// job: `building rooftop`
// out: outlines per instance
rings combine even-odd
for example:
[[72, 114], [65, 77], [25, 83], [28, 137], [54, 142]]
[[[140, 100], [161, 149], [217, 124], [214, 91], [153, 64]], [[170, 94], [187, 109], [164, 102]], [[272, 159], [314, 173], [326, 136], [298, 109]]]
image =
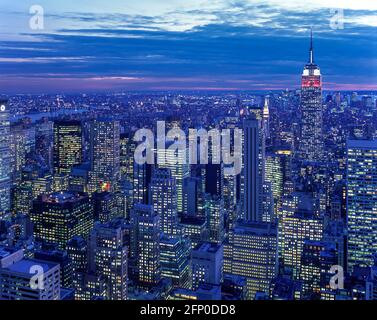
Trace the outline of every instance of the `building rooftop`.
[[27, 275], [34, 275], [37, 273], [32, 268], [36, 266], [39, 266], [43, 268], [43, 272], [46, 272], [52, 269], [58, 265], [58, 264], [48, 262], [40, 260], [34, 259], [23, 259], [5, 268], [4, 269], [19, 273], [21, 273]]
[[77, 193], [66, 191], [62, 191], [60, 192], [56, 192], [49, 195], [43, 195], [42, 198], [43, 202], [52, 203], [60, 203], [73, 202], [79, 199], [81, 199], [85, 197], [85, 195], [81, 193]]
[[0, 246], [0, 259], [2, 259], [8, 256], [17, 251], [19, 250], [16, 249], [3, 246]]
[[223, 246], [213, 243], [207, 242], [203, 242], [201, 243], [200, 243], [196, 246], [195, 251], [203, 253], [207, 252], [210, 253], [215, 253]]
[[377, 140], [348, 140], [348, 144], [347, 142], [348, 148], [352, 148], [371, 149], [377, 149]]

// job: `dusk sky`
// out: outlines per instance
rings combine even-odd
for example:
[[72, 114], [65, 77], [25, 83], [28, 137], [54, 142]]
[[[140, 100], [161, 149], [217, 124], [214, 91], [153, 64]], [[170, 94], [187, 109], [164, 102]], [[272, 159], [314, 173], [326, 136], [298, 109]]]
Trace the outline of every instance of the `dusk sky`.
[[[377, 90], [377, 1], [342, 1], [320, 0], [314, 1], [238, 0], [140, 0], [136, 1], [106, 0], [37, 0], [0, 0], [0, 94], [79, 92], [105, 90], [118, 91], [125, 90], [267, 90], [299, 88], [301, 71], [308, 58], [310, 26], [314, 32], [315, 60], [321, 68], [324, 79], [324, 90]], [[34, 30], [29, 27], [30, 14], [29, 9], [34, 3], [44, 8], [44, 30]], [[343, 29], [335, 17], [339, 9], [344, 9], [344, 22]]]

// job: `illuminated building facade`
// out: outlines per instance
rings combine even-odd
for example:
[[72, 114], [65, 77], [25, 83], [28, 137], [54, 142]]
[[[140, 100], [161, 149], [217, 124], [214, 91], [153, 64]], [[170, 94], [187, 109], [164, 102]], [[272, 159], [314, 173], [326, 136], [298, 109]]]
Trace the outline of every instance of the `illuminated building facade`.
[[277, 275], [278, 267], [277, 245], [278, 233], [276, 224], [261, 222], [239, 222], [233, 229], [229, 231], [229, 239], [224, 245], [224, 273], [246, 277], [248, 293], [247, 298], [250, 300], [254, 299], [257, 292], [264, 292], [268, 294], [271, 280]]
[[96, 223], [90, 235], [88, 244], [89, 248], [88, 254], [89, 266], [89, 272], [97, 275], [100, 280], [101, 276], [105, 281], [107, 288], [107, 294], [106, 298], [110, 300], [127, 300], [127, 260], [128, 250], [123, 237], [122, 227], [114, 225], [110, 222], [105, 224]]
[[10, 178], [10, 130], [9, 111], [7, 101], [0, 100], [0, 218], [5, 217], [9, 210], [11, 209], [10, 192], [11, 183]]
[[175, 236], [179, 233], [178, 230], [177, 193], [176, 180], [172, 177], [171, 170], [166, 168], [158, 168], [153, 171], [151, 182], [149, 185], [149, 204], [153, 205], [154, 210], [156, 211], [160, 218], [160, 229], [164, 236], [169, 237]]
[[206, 242], [204, 242], [199, 244], [192, 252], [192, 286], [194, 290], [198, 289], [200, 284], [204, 283], [205, 284], [220, 285], [223, 279], [223, 261], [224, 249], [222, 244], [219, 245], [217, 244]]
[[373, 266], [373, 255], [377, 250], [377, 223], [376, 219], [377, 207], [377, 140], [349, 140], [347, 150], [347, 212], [348, 234], [348, 267], [351, 272], [356, 265], [363, 266]]
[[54, 121], [54, 138], [53, 157], [54, 173], [58, 175], [61, 174], [67, 175], [70, 173], [73, 166], [82, 163], [82, 129], [80, 121]]
[[153, 208], [153, 206], [140, 204], [136, 204], [131, 211], [131, 220], [130, 222], [132, 226], [131, 241], [131, 257], [136, 258], [137, 270], [137, 275], [138, 283], [143, 287], [151, 287], [156, 285], [160, 282], [161, 278], [160, 244], [160, 218]]
[[91, 148], [91, 159], [90, 186], [90, 192], [101, 191], [109, 191], [113, 192], [118, 190], [120, 178], [120, 126], [119, 121], [116, 121], [108, 119], [97, 119], [92, 122], [90, 134]]
[[305, 241], [309, 240], [314, 241], [321, 241], [323, 237], [323, 219], [317, 217], [313, 208], [313, 199], [305, 194], [298, 193], [300, 194], [294, 194], [284, 199], [279, 220], [279, 257], [282, 269], [291, 270], [294, 279], [298, 279], [300, 274], [301, 266], [301, 259]]
[[302, 75], [301, 98], [301, 138], [299, 146], [301, 159], [311, 161], [320, 161], [323, 156], [323, 117], [322, 94], [322, 81], [320, 69], [314, 62], [314, 55], [312, 37], [311, 38], [311, 44], [309, 54], [309, 60], [305, 67]]
[[59, 249], [65, 250], [68, 241], [73, 237], [79, 235], [87, 238], [93, 226], [93, 210], [89, 198], [86, 194], [66, 192], [59, 192], [48, 195], [42, 195], [33, 201], [33, 207], [31, 211], [31, 219], [34, 224], [34, 236], [37, 241], [47, 244], [53, 244], [57, 245]]

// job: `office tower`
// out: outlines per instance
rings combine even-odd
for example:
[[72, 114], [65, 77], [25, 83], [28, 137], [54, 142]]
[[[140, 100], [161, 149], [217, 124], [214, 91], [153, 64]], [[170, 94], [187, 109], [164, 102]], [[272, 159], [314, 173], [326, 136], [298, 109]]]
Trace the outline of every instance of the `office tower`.
[[189, 238], [191, 243], [191, 248], [194, 249], [199, 243], [203, 241], [208, 240], [208, 236], [207, 223], [205, 219], [197, 217], [185, 216], [187, 217], [182, 217], [180, 223], [180, 227], [182, 231], [182, 235]]
[[84, 272], [86, 271], [88, 266], [88, 262], [87, 243], [85, 239], [79, 236], [74, 236], [67, 244], [66, 250], [69, 257], [72, 263], [73, 274], [75, 275], [75, 273], [80, 272]]
[[34, 257], [35, 259], [44, 261], [52, 263], [59, 264], [60, 268], [60, 281], [61, 287], [68, 288], [73, 288], [73, 269], [72, 262], [69, 257], [66, 251], [58, 250], [41, 250], [35, 252]]
[[223, 187], [224, 183], [223, 178], [224, 177], [223, 168], [222, 164], [216, 164], [210, 163], [206, 165], [205, 166], [205, 192], [212, 195], [222, 196], [223, 192]]
[[266, 153], [266, 182], [270, 182], [271, 184], [274, 201], [274, 213], [276, 217], [281, 206], [281, 197], [282, 199], [284, 181], [283, 170], [282, 158], [277, 154], [273, 152]]
[[[177, 201], [178, 213], [181, 215], [183, 212], [183, 182], [185, 178], [189, 177], [190, 173], [190, 166], [188, 162], [188, 157], [189, 153], [185, 146], [181, 146], [176, 149], [168, 144], [165, 149], [157, 149], [157, 155], [158, 159], [162, 159], [161, 164], [159, 161], [158, 167], [163, 168], [167, 168], [171, 170], [172, 176], [176, 180], [177, 196]], [[165, 159], [165, 161], [162, 160]]]
[[136, 144], [133, 140], [132, 134], [130, 131], [129, 133], [123, 134], [120, 135], [120, 170], [122, 179], [124, 179], [132, 183], [133, 179], [134, 157], [135, 150], [136, 148]]
[[104, 277], [89, 273], [85, 272], [78, 272], [75, 278], [75, 300], [101, 300], [108, 299], [108, 287], [106, 281]]
[[176, 179], [172, 177], [171, 170], [166, 168], [156, 168], [153, 173], [150, 185], [149, 186], [149, 204], [153, 206], [154, 209], [160, 218], [160, 230], [164, 235], [166, 237], [173, 237], [180, 233], [178, 229], [178, 212]]
[[142, 204], [148, 204], [149, 198], [149, 184], [151, 180], [152, 176], [152, 165], [146, 164], [140, 164], [134, 163], [133, 178], [133, 204], [141, 203]]
[[32, 179], [31, 183], [33, 194], [33, 198], [35, 198], [43, 194], [48, 194], [52, 192], [53, 190], [53, 178], [51, 174], [47, 173], [41, 173], [39, 176], [34, 179]]
[[238, 222], [234, 229], [229, 230], [229, 236], [228, 240], [224, 245], [224, 273], [246, 277], [248, 293], [247, 299], [252, 300], [257, 292], [263, 292], [268, 293], [271, 280], [276, 277], [278, 269], [277, 258], [277, 241], [278, 235], [277, 230], [277, 226], [271, 223], [259, 222]]
[[27, 214], [19, 213], [12, 216], [11, 221], [12, 226], [11, 228], [13, 231], [15, 240], [23, 240], [28, 241], [32, 239], [33, 233], [33, 225], [31, 221], [30, 216]]
[[58, 175], [61, 174], [68, 175], [74, 165], [80, 164], [82, 161], [82, 129], [80, 121], [54, 121], [54, 140], [53, 155], [54, 173]]
[[161, 273], [161, 279], [171, 279], [173, 287], [180, 288], [191, 288], [190, 269], [190, 262], [191, 244], [188, 238], [176, 237], [169, 237], [163, 236], [160, 240], [160, 251]]
[[92, 196], [93, 209], [94, 215], [94, 220], [103, 223], [109, 222], [110, 221], [117, 217], [118, 213], [117, 203], [116, 201], [116, 197], [114, 193], [104, 192], [95, 192]]
[[199, 179], [195, 177], [189, 177], [184, 179], [183, 184], [183, 208], [184, 216], [188, 216], [195, 217], [197, 214], [198, 206], [199, 192], [199, 187], [200, 179]]
[[224, 249], [222, 244], [219, 245], [217, 244], [206, 242], [198, 244], [196, 248], [192, 250], [192, 256], [191, 254], [192, 264], [192, 286], [194, 290], [198, 289], [199, 284], [205, 284], [218, 285], [222, 282], [223, 276], [223, 267]]
[[17, 185], [12, 191], [12, 209], [13, 213], [18, 213], [29, 214], [30, 211], [32, 206], [33, 194], [32, 186], [31, 185], [26, 183], [24, 183]]
[[313, 161], [320, 161], [323, 156], [323, 135], [322, 131], [323, 121], [322, 92], [322, 82], [320, 69], [314, 62], [314, 57], [312, 37], [311, 38], [311, 42], [309, 54], [309, 60], [305, 67], [302, 75], [301, 98], [301, 136], [299, 145], [300, 153], [300, 157], [302, 160]]
[[93, 226], [93, 210], [89, 198], [86, 194], [66, 192], [61, 192], [48, 195], [40, 195], [33, 203], [33, 207], [31, 211], [31, 218], [34, 224], [34, 235], [36, 240], [46, 244], [56, 244], [59, 249], [65, 250], [67, 243], [72, 237], [80, 235], [86, 238]]
[[223, 199], [216, 195], [206, 194], [204, 197], [204, 210], [206, 214], [207, 225], [207, 229], [209, 234], [209, 241], [215, 243], [220, 244], [223, 242], [225, 235], [224, 219], [225, 219], [224, 203]]
[[347, 213], [348, 235], [348, 265], [350, 273], [356, 265], [363, 266], [372, 266], [373, 262], [373, 255], [377, 250], [377, 222], [375, 218], [377, 207], [377, 196], [376, 192], [377, 184], [377, 140], [349, 140], [347, 148]]
[[127, 257], [128, 253], [121, 227], [110, 222], [105, 224], [96, 223], [90, 235], [88, 244], [89, 268], [89, 272], [95, 274], [99, 277], [103, 277], [107, 285], [107, 299], [112, 300], [127, 300]]
[[281, 214], [279, 218], [279, 257], [282, 268], [286, 271], [290, 270], [294, 279], [298, 279], [301, 268], [301, 258], [305, 241], [309, 240], [314, 241], [321, 241], [323, 237], [323, 219], [319, 217], [316, 212], [316, 207], [313, 198], [310, 194], [302, 193], [293, 193], [293, 194], [283, 199]]
[[264, 100], [265, 100], [262, 115], [262, 126], [264, 131], [264, 135], [266, 139], [270, 138], [270, 113], [269, 109], [270, 103], [270, 97], [268, 96], [266, 96]]
[[304, 242], [301, 260], [301, 267], [299, 279], [303, 284], [303, 294], [305, 298], [312, 299], [321, 299], [321, 291], [324, 289], [330, 289], [330, 277], [326, 276], [330, 274], [331, 266], [337, 265], [337, 257], [335, 245], [327, 242], [306, 240]]
[[[59, 264], [53, 263], [35, 259], [28, 259], [24, 258], [22, 250], [16, 250], [4, 247], [0, 247], [0, 300], [60, 300], [61, 296], [60, 273], [60, 268]], [[36, 271], [38, 271], [39, 275], [38, 279], [35, 279]]]
[[7, 213], [11, 208], [10, 189], [11, 185], [10, 176], [10, 131], [9, 108], [6, 101], [0, 99], [0, 219], [5, 218]]
[[28, 157], [30, 157], [32, 151], [34, 151], [35, 145], [35, 128], [31, 124], [31, 123], [25, 120], [23, 121], [21, 121], [11, 124], [10, 131], [10, 143], [11, 165], [12, 180], [13, 184], [17, 184], [21, 182], [22, 170], [26, 163]]
[[261, 144], [260, 137], [260, 122], [256, 119], [249, 118], [244, 120], [244, 193], [244, 206], [245, 214], [244, 219], [247, 221], [261, 221], [262, 207], [261, 209], [262, 203], [261, 195], [262, 189], [262, 178], [260, 170], [260, 148]]
[[136, 259], [137, 273], [137, 279], [139, 284], [143, 287], [151, 287], [156, 285], [160, 282], [161, 276], [160, 245], [160, 216], [154, 211], [153, 206], [140, 204], [136, 204], [131, 212], [131, 220], [130, 222], [132, 226], [131, 241], [131, 257]]
[[68, 190], [72, 192], [88, 192], [89, 175], [90, 169], [90, 164], [88, 163], [83, 163], [81, 164], [73, 167], [69, 176], [68, 186]]
[[37, 122], [36, 121], [35, 130], [35, 151], [41, 162], [41, 165], [51, 170], [53, 163], [53, 152], [54, 130], [54, 123], [46, 118], [44, 118]]
[[119, 189], [120, 171], [120, 126], [119, 121], [115, 121], [108, 119], [102, 119], [98, 120], [94, 120], [91, 126], [90, 138], [91, 144], [91, 161], [90, 184], [90, 192], [99, 191], [115, 191]]
[[276, 218], [276, 216], [274, 213], [274, 200], [271, 183], [267, 181], [266, 180], [262, 187], [262, 214], [261, 221], [266, 222], [275, 222]]

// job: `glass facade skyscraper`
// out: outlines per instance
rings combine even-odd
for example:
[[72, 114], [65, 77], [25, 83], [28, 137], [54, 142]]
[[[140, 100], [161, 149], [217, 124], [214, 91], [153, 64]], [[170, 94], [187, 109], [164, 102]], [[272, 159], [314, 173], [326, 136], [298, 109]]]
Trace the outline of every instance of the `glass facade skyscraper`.
[[7, 101], [0, 100], [0, 218], [6, 216], [10, 209], [10, 189], [11, 185], [10, 176], [10, 122], [9, 118], [10, 116]]
[[365, 266], [372, 266], [374, 261], [373, 256], [377, 251], [377, 149], [377, 140], [349, 140], [347, 148], [347, 211], [348, 233], [348, 265], [350, 272], [356, 265]]

